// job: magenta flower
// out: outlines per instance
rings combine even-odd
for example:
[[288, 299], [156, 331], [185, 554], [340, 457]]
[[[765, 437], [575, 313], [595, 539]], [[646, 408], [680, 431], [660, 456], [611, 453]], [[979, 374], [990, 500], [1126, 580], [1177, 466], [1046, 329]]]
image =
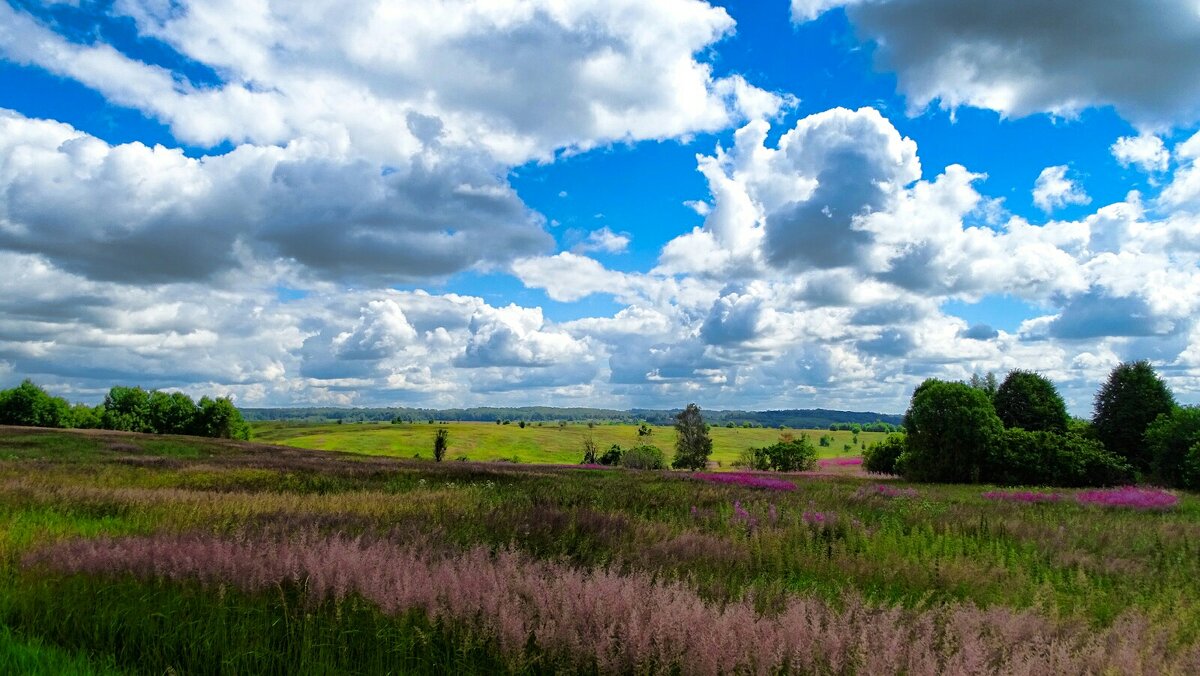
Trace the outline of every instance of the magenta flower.
[[836, 458], [827, 458], [818, 460], [819, 467], [844, 466], [857, 466], [862, 464], [863, 460], [861, 457], [838, 457]]
[[802, 515], [803, 522], [813, 526], [823, 526], [832, 522], [834, 515], [816, 511], [805, 511]]
[[695, 479], [717, 484], [726, 484], [757, 488], [762, 488], [774, 490], [791, 491], [796, 489], [795, 485], [789, 481], [750, 473], [695, 473], [690, 476]]
[[1142, 488], [1131, 486], [1127, 486], [1119, 488], [1083, 491], [1075, 495], [1079, 504], [1115, 507], [1125, 507], [1144, 510], [1163, 510], [1173, 508], [1178, 502], [1178, 497], [1171, 493], [1160, 489]]

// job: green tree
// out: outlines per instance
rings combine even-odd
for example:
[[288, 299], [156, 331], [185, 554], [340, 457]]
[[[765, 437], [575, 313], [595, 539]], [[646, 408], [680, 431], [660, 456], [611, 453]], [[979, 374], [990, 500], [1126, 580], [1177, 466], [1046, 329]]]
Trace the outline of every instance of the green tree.
[[1147, 429], [1145, 435], [1146, 449], [1151, 459], [1152, 467], [1158, 480], [1174, 486], [1195, 490], [1200, 488], [1200, 468], [1193, 459], [1193, 451], [1200, 447], [1200, 406], [1188, 406], [1174, 409], [1170, 414], [1160, 415]]
[[52, 396], [28, 379], [13, 389], [0, 391], [0, 424], [61, 428], [70, 426], [71, 422], [70, 406], [65, 399]]
[[155, 390], [150, 393], [148, 399], [148, 413], [150, 424], [154, 432], [162, 434], [196, 434], [200, 433], [198, 426], [199, 409], [189, 396], [181, 392], [167, 393]]
[[583, 458], [581, 464], [590, 465], [597, 464], [598, 459], [597, 457], [598, 449], [596, 443], [591, 435], [587, 435], [583, 440], [584, 452]]
[[433, 455], [436, 462], [442, 462], [448, 449], [448, 430], [445, 428], [439, 428], [435, 434]]
[[199, 413], [197, 417], [197, 430], [201, 435], [215, 438], [238, 439], [246, 440], [250, 438], [250, 427], [244, 420], [240, 412], [232, 403], [230, 399], [222, 397], [214, 399], [204, 396], [199, 403]]
[[103, 405], [102, 425], [104, 429], [138, 432], [154, 432], [149, 415], [149, 394], [140, 387], [113, 386], [106, 396]]
[[816, 450], [806, 434], [802, 434], [797, 438], [785, 432], [777, 443], [762, 449], [766, 457], [767, 465], [771, 470], [787, 472], [812, 470], [816, 465]]
[[872, 473], [889, 474], [897, 474], [896, 465], [897, 460], [906, 448], [906, 440], [905, 435], [892, 433], [885, 440], [872, 444], [863, 454], [863, 465], [865, 470]]
[[1146, 360], [1118, 364], [1096, 395], [1093, 419], [1096, 436], [1107, 449], [1127, 459], [1134, 468], [1143, 471], [1149, 469], [1151, 458], [1143, 443], [1144, 434], [1151, 423], [1161, 414], [1170, 414], [1175, 406], [1174, 396]]
[[71, 407], [71, 426], [80, 429], [97, 429], [101, 428], [103, 423], [102, 418], [104, 410], [102, 406], [91, 407], [82, 403], [77, 403]]
[[992, 397], [997, 414], [1006, 428], [1019, 428], [1029, 431], [1044, 431], [1063, 434], [1067, 431], [1069, 419], [1064, 401], [1051, 381], [1037, 373], [1021, 370], [1014, 370], [1009, 372]]
[[712, 440], [709, 436], [707, 426], [703, 420], [700, 409], [695, 403], [689, 403], [686, 408], [675, 417], [675, 427], [677, 434], [675, 455], [672, 465], [675, 469], [683, 469], [694, 470], [705, 468], [712, 449]]
[[991, 401], [985, 392], [963, 383], [929, 379], [916, 388], [904, 420], [907, 436], [907, 448], [897, 461], [897, 469], [909, 480], [937, 482], [971, 483], [980, 482], [989, 453], [1003, 431], [1003, 426], [996, 414]]
[[967, 384], [976, 389], [983, 391], [989, 398], [994, 397], [998, 390], [998, 386], [997, 379], [994, 373], [989, 371], [986, 375], [982, 376], [977, 373], [973, 374]]

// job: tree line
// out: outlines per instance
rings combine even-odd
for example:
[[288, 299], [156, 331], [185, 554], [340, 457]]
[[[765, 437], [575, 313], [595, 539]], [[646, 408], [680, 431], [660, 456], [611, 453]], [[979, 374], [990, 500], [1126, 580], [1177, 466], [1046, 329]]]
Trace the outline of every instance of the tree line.
[[1072, 419], [1054, 385], [1038, 373], [1014, 369], [1000, 384], [992, 374], [963, 383], [929, 379], [916, 388], [904, 418], [905, 434], [895, 434], [868, 449], [863, 458], [867, 471], [898, 474], [912, 481], [1065, 486], [1115, 485], [1143, 480], [1184, 488], [1200, 489], [1200, 407], [1178, 405], [1169, 389], [1147, 360], [1118, 364], [1096, 394], [1092, 420]]
[[228, 398], [212, 398], [204, 396], [197, 402], [182, 392], [147, 391], [139, 387], [113, 386], [105, 397], [102, 404], [93, 407], [80, 403], [72, 405], [64, 398], [51, 395], [27, 378], [15, 388], [0, 391], [0, 424], [57, 428], [100, 429], [163, 434], [176, 434], [237, 439], [250, 439], [250, 429], [239, 411]]

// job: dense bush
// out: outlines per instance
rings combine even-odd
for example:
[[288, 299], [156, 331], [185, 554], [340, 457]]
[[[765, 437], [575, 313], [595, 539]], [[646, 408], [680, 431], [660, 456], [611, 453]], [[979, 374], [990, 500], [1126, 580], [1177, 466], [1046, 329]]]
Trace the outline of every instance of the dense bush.
[[662, 450], [652, 445], [642, 445], [626, 450], [620, 458], [620, 465], [630, 469], [649, 470], [658, 470], [666, 468], [665, 456]]
[[1072, 487], [1121, 485], [1132, 481], [1132, 469], [1123, 458], [1107, 450], [1097, 441], [1070, 434], [1065, 435], [1042, 431], [1030, 431], [1019, 428], [1012, 428], [1004, 431], [993, 448], [981, 475], [981, 481], [1003, 485], [1036, 485]]
[[863, 454], [863, 466], [868, 472], [886, 474], [897, 474], [896, 461], [904, 451], [906, 447], [906, 437], [901, 434], [891, 434], [885, 440], [872, 444]]
[[624, 453], [620, 445], [614, 444], [597, 459], [598, 464], [609, 466], [615, 466], [620, 465]]
[[1062, 434], [1067, 431], [1069, 418], [1064, 401], [1054, 386], [1047, 378], [1030, 371], [1015, 370], [1010, 372], [994, 394], [993, 400], [997, 415], [1006, 428], [1019, 428], [1029, 431], [1044, 431]]
[[1147, 429], [1145, 436], [1146, 450], [1151, 459], [1153, 471], [1160, 481], [1178, 487], [1194, 489], [1200, 489], [1200, 406], [1178, 407], [1169, 414], [1160, 415]]
[[1093, 421], [1097, 437], [1107, 449], [1124, 457], [1139, 471], [1149, 469], [1151, 458], [1143, 444], [1143, 437], [1148, 427], [1160, 414], [1170, 414], [1176, 405], [1172, 394], [1147, 361], [1125, 362], [1117, 366], [1096, 395]]
[[51, 396], [30, 380], [26, 379], [16, 388], [0, 391], [0, 424], [60, 428], [71, 427], [72, 418], [70, 406], [65, 399]]
[[1003, 432], [1003, 426], [987, 393], [966, 384], [929, 379], [916, 388], [904, 420], [907, 436], [907, 447], [896, 463], [897, 471], [910, 480], [936, 482], [970, 483], [981, 481], [990, 451]]

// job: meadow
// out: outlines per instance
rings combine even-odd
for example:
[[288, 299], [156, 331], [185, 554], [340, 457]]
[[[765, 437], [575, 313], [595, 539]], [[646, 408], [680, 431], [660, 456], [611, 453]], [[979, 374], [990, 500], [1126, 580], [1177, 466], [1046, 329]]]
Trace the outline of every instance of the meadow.
[[864, 474], [853, 466], [802, 474], [681, 473], [504, 463], [430, 461], [196, 438], [0, 427], [0, 671], [7, 673], [231, 674], [236, 673], [1033, 673], [1200, 673], [1200, 497], [1149, 490], [1001, 490], [988, 486], [914, 485]]
[[[671, 459], [677, 435], [673, 426], [652, 426], [650, 435], [639, 438], [637, 425], [572, 423], [560, 427], [558, 423], [530, 424], [523, 429], [514, 422], [509, 425], [475, 422], [319, 424], [296, 422], [256, 422], [251, 425], [254, 440], [317, 450], [337, 450], [369, 455], [409, 458], [416, 456], [431, 458], [434, 432], [440, 427], [449, 431], [449, 458], [463, 457], [473, 461], [512, 461], [526, 463], [572, 464], [581, 461], [585, 438], [590, 436], [602, 452], [614, 444], [627, 448], [646, 443], [656, 445]], [[773, 445], [785, 431], [798, 437], [806, 433], [815, 446], [823, 435], [830, 438], [829, 446], [817, 448], [819, 457], [857, 455], [869, 445], [886, 437], [885, 433], [792, 429], [727, 427], [713, 426], [710, 431], [713, 442], [713, 452], [710, 458], [724, 468], [731, 467], [745, 449]]]

